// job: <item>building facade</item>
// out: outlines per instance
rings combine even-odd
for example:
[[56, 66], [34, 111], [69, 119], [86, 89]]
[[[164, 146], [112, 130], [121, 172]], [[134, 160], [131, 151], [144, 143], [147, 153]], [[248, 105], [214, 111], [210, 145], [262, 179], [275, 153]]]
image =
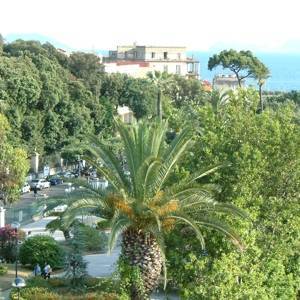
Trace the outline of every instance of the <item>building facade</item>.
[[103, 57], [103, 63], [105, 67], [105, 71], [109, 73], [117, 73], [115, 72], [125, 73], [134, 77], [146, 77], [147, 73], [155, 71], [166, 72], [171, 74], [175, 74], [187, 77], [191, 77], [198, 78], [199, 74], [199, 61], [186, 56], [186, 47], [174, 47], [152, 46], [138, 46], [134, 45], [132, 46], [118, 46], [117, 50], [109, 51], [108, 57]]
[[[233, 75], [218, 75], [214, 76], [213, 81], [213, 89], [221, 91], [235, 90], [235, 89], [239, 88], [238, 80], [235, 75], [231, 74]], [[245, 80], [242, 80], [241, 85], [242, 87], [245, 86]]]

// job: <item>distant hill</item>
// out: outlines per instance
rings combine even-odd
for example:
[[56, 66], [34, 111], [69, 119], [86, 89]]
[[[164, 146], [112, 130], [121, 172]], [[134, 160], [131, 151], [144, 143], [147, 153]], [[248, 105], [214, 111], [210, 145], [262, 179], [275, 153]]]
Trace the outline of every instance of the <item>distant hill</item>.
[[76, 49], [71, 47], [52, 38], [44, 35], [32, 33], [26, 34], [19, 33], [21, 34], [17, 34], [13, 33], [15, 34], [9, 34], [5, 36], [4, 37], [5, 40], [10, 43], [18, 39], [27, 40], [34, 40], [43, 43], [49, 42], [50, 43], [57, 48], [60, 48], [65, 50], [69, 52], [77, 51], [92, 52], [98, 54], [106, 55], [108, 54], [108, 50], [100, 49]]

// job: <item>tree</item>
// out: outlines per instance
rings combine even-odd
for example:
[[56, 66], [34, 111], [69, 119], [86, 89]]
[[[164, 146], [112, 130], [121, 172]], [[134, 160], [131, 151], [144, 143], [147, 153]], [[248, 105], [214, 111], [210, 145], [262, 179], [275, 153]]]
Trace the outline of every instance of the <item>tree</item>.
[[85, 83], [89, 90], [93, 91], [93, 93], [96, 97], [96, 100], [99, 96], [100, 80], [100, 76], [103, 71], [103, 69], [100, 63], [100, 59], [97, 55], [90, 53], [79, 52], [75, 52], [70, 55], [69, 60], [69, 68], [72, 73], [78, 78], [83, 79]]
[[219, 185], [223, 192], [216, 196], [220, 202], [228, 201], [246, 210], [253, 221], [251, 229], [243, 222], [236, 225], [240, 234], [247, 245], [247, 249], [242, 253], [233, 252], [230, 245], [222, 237], [212, 233], [207, 241], [207, 254], [203, 256], [193, 238], [187, 235], [175, 235], [167, 241], [168, 251], [167, 255], [172, 283], [181, 289], [183, 299], [296, 299], [299, 292], [299, 270], [300, 206], [299, 196], [300, 184], [300, 127], [297, 121], [297, 106], [287, 101], [274, 109], [267, 108], [261, 114], [257, 114], [257, 106], [259, 102], [258, 92], [250, 89], [243, 89], [235, 92], [231, 91], [227, 94], [227, 101], [216, 109], [213, 103], [200, 107], [194, 107], [193, 117], [186, 117], [201, 128], [201, 135], [195, 131], [194, 138], [195, 143], [190, 155], [186, 155], [179, 166], [181, 171], [178, 177], [185, 175], [184, 170], [196, 171], [200, 165], [208, 166], [218, 164], [223, 161], [228, 161], [232, 167], [219, 169], [209, 177], [209, 182]]
[[262, 88], [265, 83], [265, 82], [270, 76], [270, 72], [268, 68], [262, 63], [260, 62], [261, 63], [257, 63], [257, 64], [254, 69], [255, 69], [253, 76], [253, 78], [257, 80], [259, 89], [260, 107], [261, 113], [264, 109], [264, 107], [262, 95]]
[[3, 50], [4, 40], [3, 36], [0, 34], [0, 55], [1, 55]]
[[29, 265], [33, 268], [37, 263], [43, 266], [48, 262], [53, 269], [60, 268], [63, 266], [64, 260], [64, 251], [60, 246], [52, 237], [48, 236], [34, 236], [27, 239], [23, 243], [20, 248], [20, 254], [19, 252], [20, 262], [24, 265]]
[[[121, 260], [140, 274], [140, 282], [131, 282], [130, 291], [132, 299], [145, 299], [157, 285], [162, 267], [165, 269], [165, 258], [164, 233], [172, 231], [177, 224], [189, 226], [193, 229], [200, 243], [204, 248], [203, 227], [210, 227], [220, 231], [226, 235], [237, 245], [242, 248], [239, 238], [235, 232], [227, 225], [213, 215], [223, 212], [245, 217], [244, 213], [236, 207], [225, 203], [218, 203], [213, 200], [213, 193], [217, 188], [212, 185], [201, 184], [198, 180], [218, 169], [218, 167], [210, 168], [196, 172], [182, 181], [170, 186], [166, 184], [172, 170], [191, 142], [190, 130], [185, 127], [168, 146], [165, 142], [165, 136], [167, 129], [167, 121], [153, 123], [141, 122], [128, 127], [120, 122], [116, 122], [116, 126], [121, 138], [124, 148], [124, 155], [127, 167], [123, 168], [122, 163], [104, 143], [93, 140], [87, 152], [89, 156], [88, 161], [111, 183], [111, 191], [105, 194], [98, 192], [98, 197], [90, 199], [88, 196], [81, 200], [76, 201], [69, 206], [64, 217], [66, 223], [71, 222], [77, 214], [82, 214], [82, 209], [95, 210], [101, 217], [110, 221], [111, 231], [109, 242], [109, 250], [112, 248], [119, 234], [123, 235]], [[99, 160], [104, 163], [99, 165]]]
[[5, 260], [7, 262], [14, 262], [16, 258], [16, 239], [18, 236], [18, 240], [24, 239], [25, 233], [21, 230], [17, 231], [9, 225], [5, 225], [7, 226], [0, 228], [0, 254], [1, 258]]
[[29, 169], [26, 152], [20, 148], [14, 147], [9, 139], [10, 129], [7, 119], [0, 113], [0, 188], [2, 199], [1, 199], [5, 204], [14, 202], [18, 199], [20, 194], [20, 190], [25, 181], [25, 178]]
[[73, 228], [73, 238], [70, 240], [68, 242], [70, 249], [69, 253], [67, 255], [65, 263], [65, 273], [66, 271], [65, 277], [70, 279], [72, 287], [80, 287], [83, 283], [84, 279], [87, 275], [86, 266], [87, 268], [87, 262], [84, 261], [82, 255], [84, 248], [84, 233], [77, 223]]
[[212, 70], [218, 66], [222, 66], [224, 69], [228, 69], [235, 74], [238, 81], [239, 86], [241, 87], [241, 82], [245, 79], [251, 77], [255, 77], [257, 72], [261, 71], [264, 67], [267, 71], [267, 68], [259, 60], [259, 59], [254, 56], [251, 51], [241, 51], [237, 52], [236, 50], [231, 49], [229, 50], [224, 50], [217, 54], [216, 54], [209, 58], [208, 65], [208, 70]]
[[151, 82], [156, 86], [157, 92], [156, 110], [158, 119], [162, 120], [163, 113], [162, 110], [162, 94], [166, 89], [167, 86], [173, 82], [172, 77], [171, 75], [166, 72], [164, 72], [154, 71], [153, 73], [149, 72], [147, 75]]

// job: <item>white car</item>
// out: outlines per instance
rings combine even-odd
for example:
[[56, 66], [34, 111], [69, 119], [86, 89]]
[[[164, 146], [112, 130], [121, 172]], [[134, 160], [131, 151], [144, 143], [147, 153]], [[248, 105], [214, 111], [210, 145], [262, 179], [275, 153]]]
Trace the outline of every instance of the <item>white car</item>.
[[50, 188], [50, 182], [45, 179], [35, 179], [33, 180], [32, 180], [30, 184], [30, 188], [33, 189], [35, 186], [37, 189], [41, 189]]
[[27, 183], [29, 182], [26, 182], [21, 189], [21, 192], [22, 194], [29, 193], [31, 188], [29, 184]]

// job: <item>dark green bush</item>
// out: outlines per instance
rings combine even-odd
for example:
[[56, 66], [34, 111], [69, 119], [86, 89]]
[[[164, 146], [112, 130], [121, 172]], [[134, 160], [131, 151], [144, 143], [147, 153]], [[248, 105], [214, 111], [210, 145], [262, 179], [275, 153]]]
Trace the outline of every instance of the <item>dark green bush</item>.
[[62, 268], [64, 263], [64, 252], [57, 242], [51, 237], [47, 236], [35, 236], [30, 238], [29, 238], [24, 242], [20, 248], [20, 255], [19, 253], [20, 260], [23, 265], [29, 265], [33, 268], [36, 263], [39, 263], [42, 267], [47, 261], [53, 269]]
[[115, 281], [110, 278], [97, 278], [89, 277], [85, 279], [84, 284], [88, 290], [89, 291], [98, 292], [107, 292], [107, 293], [119, 291], [119, 281]]
[[0, 265], [0, 276], [5, 275], [7, 273], [8, 269], [6, 266]]
[[84, 245], [84, 250], [89, 251], [98, 251], [106, 249], [107, 243], [107, 238], [106, 234], [96, 229], [89, 226], [83, 225], [80, 226], [80, 231], [82, 231], [83, 241], [82, 241]]

